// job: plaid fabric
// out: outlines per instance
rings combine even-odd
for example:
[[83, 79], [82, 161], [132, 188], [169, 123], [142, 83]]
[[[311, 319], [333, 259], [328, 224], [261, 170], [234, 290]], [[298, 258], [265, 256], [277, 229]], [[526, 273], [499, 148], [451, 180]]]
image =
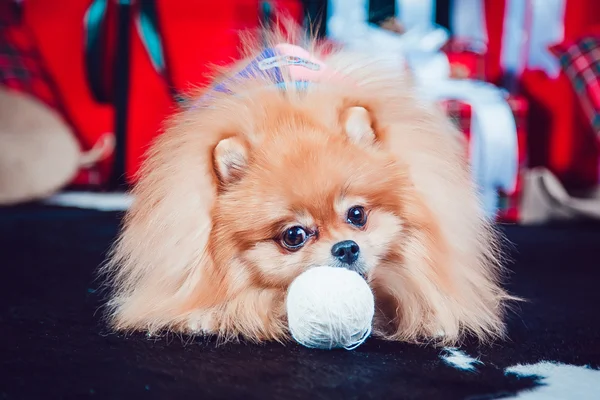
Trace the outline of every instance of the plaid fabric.
[[448, 117], [460, 131], [466, 135], [468, 140], [470, 139], [471, 131], [472, 109], [470, 105], [462, 101], [451, 99], [440, 101], [440, 105]]
[[41, 57], [36, 48], [34, 39], [30, 31], [21, 23], [20, 6], [12, 1], [0, 0], [0, 84], [12, 90], [27, 93], [40, 100], [53, 108], [63, 112], [51, 80], [43, 66]]
[[[497, 220], [504, 223], [517, 223], [519, 220], [519, 207], [522, 195], [523, 173], [527, 166], [527, 127], [526, 123], [528, 111], [528, 103], [525, 98], [518, 96], [510, 96], [507, 101], [514, 115], [517, 129], [519, 171], [517, 178], [516, 190], [509, 194], [500, 192], [499, 205]], [[445, 100], [439, 103], [446, 114], [459, 130], [465, 134], [468, 141], [471, 136], [471, 125], [472, 109], [470, 105], [458, 100]]]
[[520, 216], [519, 210], [522, 197], [524, 174], [527, 167], [528, 160], [527, 155], [527, 130], [528, 102], [524, 97], [518, 96], [509, 96], [508, 103], [514, 115], [517, 131], [518, 153], [518, 160], [519, 166], [515, 192], [507, 194], [500, 191], [498, 221], [505, 223], [518, 223]]
[[552, 52], [558, 57], [561, 65], [565, 73], [569, 78], [594, 131], [600, 135], [600, 36], [595, 35], [593, 36], [587, 36], [573, 42], [563, 43], [551, 48]]
[[484, 57], [486, 49], [484, 45], [453, 38], [446, 43], [442, 50], [446, 55], [450, 64], [452, 78], [457, 79], [466, 79], [485, 80], [485, 66]]

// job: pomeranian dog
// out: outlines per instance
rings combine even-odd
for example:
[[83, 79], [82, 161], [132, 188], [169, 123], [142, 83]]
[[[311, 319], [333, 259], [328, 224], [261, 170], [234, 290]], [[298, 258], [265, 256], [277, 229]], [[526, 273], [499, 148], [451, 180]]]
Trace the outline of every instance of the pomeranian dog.
[[112, 326], [118, 330], [216, 335], [222, 340], [242, 338], [256, 342], [289, 339], [285, 308], [286, 290], [297, 276], [313, 266], [327, 265], [351, 269], [363, 275], [376, 297], [375, 336], [391, 340], [452, 344], [469, 332], [484, 340], [503, 335], [503, 306], [510, 297], [500, 286], [501, 266], [498, 255], [498, 236], [483, 214], [467, 162], [465, 140], [439, 109], [420, 103], [403, 68], [343, 49], [326, 50], [313, 40], [303, 45], [291, 35], [272, 33], [266, 46], [245, 45], [246, 56], [170, 120], [150, 150], [133, 189], [134, 203], [126, 215], [123, 228], [104, 269], [112, 290], [108, 306]]

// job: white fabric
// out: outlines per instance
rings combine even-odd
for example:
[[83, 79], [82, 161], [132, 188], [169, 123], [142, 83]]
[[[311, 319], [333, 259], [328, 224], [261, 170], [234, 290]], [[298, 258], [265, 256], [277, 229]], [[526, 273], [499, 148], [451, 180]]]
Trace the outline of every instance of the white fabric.
[[406, 30], [430, 28], [435, 20], [435, 0], [396, 0], [396, 17], [399, 19]]
[[481, 0], [453, 0], [450, 21], [453, 33], [456, 37], [482, 45], [487, 44], [488, 40], [487, 29], [484, 8], [484, 2]]
[[[407, 33], [400, 35], [390, 32], [368, 23], [368, 0], [329, 0], [328, 8], [327, 35], [332, 39], [356, 49], [371, 51], [400, 52], [404, 54], [416, 52], [437, 52], [448, 39], [448, 33], [443, 29], [434, 27], [433, 22], [434, 15], [433, 2], [429, 0], [416, 1], [412, 0], [396, 0], [405, 13], [403, 23], [407, 29]], [[411, 15], [416, 18], [416, 22], [410, 24]]]
[[526, 4], [528, 0], [506, 0], [503, 27], [502, 43], [500, 59], [500, 63], [505, 73], [509, 74], [509, 76], [519, 76], [527, 63], [523, 58], [524, 53], [523, 50], [527, 40], [527, 33], [525, 29], [526, 19]]
[[561, 70], [559, 60], [549, 50], [550, 46], [561, 43], [564, 39], [564, 25], [566, 6], [565, 0], [531, 0], [533, 9], [531, 30], [530, 34], [528, 54], [529, 54], [528, 67], [532, 69], [540, 69], [546, 72], [550, 77], [557, 78]]
[[368, 0], [328, 0], [327, 13], [328, 11], [326, 27], [328, 37], [343, 43], [353, 43], [360, 39], [366, 34], [368, 18]]
[[415, 53], [406, 56], [408, 64], [411, 66], [416, 82], [424, 85], [434, 80], [449, 79], [450, 75], [450, 64], [445, 54], [441, 52], [436, 53]]

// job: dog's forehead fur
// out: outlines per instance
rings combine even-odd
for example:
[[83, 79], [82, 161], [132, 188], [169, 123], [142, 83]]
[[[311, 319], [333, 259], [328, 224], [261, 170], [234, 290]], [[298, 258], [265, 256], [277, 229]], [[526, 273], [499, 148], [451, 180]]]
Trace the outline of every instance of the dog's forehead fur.
[[[340, 210], [334, 206], [346, 197], [360, 197], [376, 206], [389, 206], [398, 204], [406, 176], [394, 158], [376, 143], [368, 147], [355, 144], [348, 139], [340, 126], [329, 121], [322, 122], [318, 116], [306, 110], [320, 101], [307, 95], [304, 101], [293, 101], [281, 95], [270, 101], [272, 113], [268, 118], [262, 118], [260, 112], [265, 103], [248, 106], [259, 109], [252, 124], [255, 130], [245, 134], [254, 138], [248, 140], [249, 158], [245, 173], [240, 182], [221, 195], [224, 202], [236, 203], [236, 212], [246, 208], [268, 221], [292, 214], [307, 212], [312, 218], [322, 221], [338, 219]], [[324, 114], [336, 109], [330, 104], [323, 104]]]

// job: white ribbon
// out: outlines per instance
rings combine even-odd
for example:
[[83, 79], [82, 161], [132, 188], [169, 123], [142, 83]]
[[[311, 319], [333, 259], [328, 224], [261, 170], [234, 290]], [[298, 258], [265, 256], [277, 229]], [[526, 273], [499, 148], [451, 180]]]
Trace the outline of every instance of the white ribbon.
[[483, 205], [487, 215], [491, 218], [496, 215], [498, 203], [498, 188], [508, 193], [513, 193], [516, 188], [518, 165], [518, 147], [516, 126], [513, 114], [502, 92], [495, 86], [484, 82], [467, 80], [441, 80], [421, 85], [424, 95], [434, 101], [453, 99], [463, 101], [472, 107], [470, 150], [472, 175], [479, 188]]

